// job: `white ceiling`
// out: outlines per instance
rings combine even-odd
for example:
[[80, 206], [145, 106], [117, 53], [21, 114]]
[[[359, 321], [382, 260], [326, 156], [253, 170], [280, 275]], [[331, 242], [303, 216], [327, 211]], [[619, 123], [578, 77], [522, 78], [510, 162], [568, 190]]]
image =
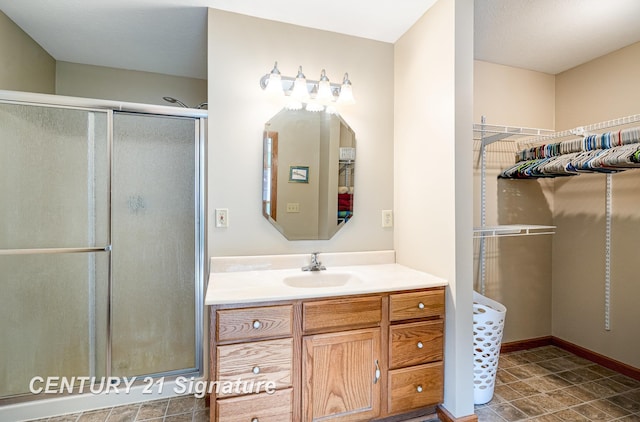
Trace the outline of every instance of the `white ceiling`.
[[[211, 7], [254, 16], [393, 43], [424, 14], [436, 0], [325, 0], [318, 2], [295, 0], [108, 0], [0, 0], [0, 9], [16, 23], [57, 60], [161, 73], [206, 79], [206, 54], [207, 8]], [[475, 0], [475, 58], [482, 60], [555, 74], [640, 40], [640, 0]]]
[[476, 59], [554, 74], [564, 71], [621, 48], [640, 41], [640, 0], [475, 0], [474, 47]]

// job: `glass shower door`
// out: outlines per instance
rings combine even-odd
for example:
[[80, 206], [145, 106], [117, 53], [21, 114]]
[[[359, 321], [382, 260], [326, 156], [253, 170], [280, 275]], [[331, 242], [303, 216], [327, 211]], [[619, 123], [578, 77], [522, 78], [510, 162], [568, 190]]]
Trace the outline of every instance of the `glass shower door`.
[[113, 134], [112, 249], [111, 350], [111, 375], [116, 376], [174, 373], [198, 366], [196, 324], [197, 319], [196, 294], [198, 290], [199, 243], [198, 164], [197, 119], [120, 113], [114, 113]]
[[129, 113], [103, 108], [82, 108], [75, 99], [66, 107], [1, 99], [0, 104], [0, 368], [0, 405], [53, 395], [32, 395], [29, 384], [37, 377], [36, 387], [42, 387], [49, 377], [80, 382], [77, 377], [95, 377], [98, 385], [104, 377], [199, 375], [202, 368], [204, 237], [203, 171], [204, 117], [153, 115], [137, 106]]
[[0, 380], [0, 398], [29, 394], [29, 382], [34, 377], [103, 376], [105, 372], [106, 346], [106, 304], [109, 268], [109, 207], [107, 115], [105, 111], [71, 109], [8, 103], [0, 103], [0, 292]]

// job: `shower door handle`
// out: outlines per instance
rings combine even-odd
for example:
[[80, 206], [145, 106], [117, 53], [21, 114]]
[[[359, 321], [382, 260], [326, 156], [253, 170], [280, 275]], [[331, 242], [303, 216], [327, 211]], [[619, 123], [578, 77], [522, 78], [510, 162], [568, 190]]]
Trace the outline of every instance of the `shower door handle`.
[[43, 254], [57, 254], [80, 253], [103, 252], [108, 251], [106, 252], [111, 252], [111, 244], [106, 246], [96, 247], [66, 248], [35, 248], [13, 249], [0, 249], [0, 255], [20, 255]]

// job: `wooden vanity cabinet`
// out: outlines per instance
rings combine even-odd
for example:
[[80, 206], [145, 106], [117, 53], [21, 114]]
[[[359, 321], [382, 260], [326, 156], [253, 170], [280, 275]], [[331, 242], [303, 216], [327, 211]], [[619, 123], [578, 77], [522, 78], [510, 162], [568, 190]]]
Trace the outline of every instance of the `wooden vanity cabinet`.
[[382, 358], [381, 345], [382, 297], [377, 296], [354, 297], [302, 302], [302, 312], [303, 350], [302, 357], [302, 421], [332, 420], [337, 422], [358, 421], [368, 421], [380, 416], [381, 379], [380, 362]]
[[388, 346], [389, 358], [387, 409], [389, 414], [403, 413], [423, 407], [436, 405], [443, 402], [444, 378], [443, 356], [444, 352], [444, 288], [416, 292], [391, 294], [389, 301], [390, 305], [389, 316], [390, 321]]
[[294, 380], [298, 373], [295, 368], [294, 354], [297, 346], [294, 336], [294, 304], [280, 304], [282, 305], [238, 308], [212, 307], [210, 313], [211, 333], [210, 362], [210, 382], [216, 382], [218, 389], [211, 394], [210, 413], [210, 422], [279, 422], [294, 421]]
[[275, 393], [246, 393], [235, 391], [211, 395], [211, 422], [332, 421], [348, 422], [382, 420], [437, 405], [443, 398], [444, 287], [428, 289], [320, 299], [307, 299], [241, 306], [217, 305], [210, 308], [210, 381], [236, 381], [236, 379], [270, 382], [276, 387]]

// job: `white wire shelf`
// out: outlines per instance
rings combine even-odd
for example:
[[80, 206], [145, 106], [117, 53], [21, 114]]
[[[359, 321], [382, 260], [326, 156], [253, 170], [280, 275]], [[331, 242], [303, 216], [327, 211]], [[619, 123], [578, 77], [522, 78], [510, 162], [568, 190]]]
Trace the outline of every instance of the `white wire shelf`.
[[474, 233], [474, 238], [499, 237], [530, 236], [535, 235], [548, 235], [555, 234], [556, 226], [540, 225], [499, 225], [495, 226], [474, 227], [473, 231]]
[[601, 133], [609, 129], [622, 127], [640, 122], [640, 114], [634, 114], [629, 116], [577, 127], [568, 130], [558, 131], [544, 129], [475, 123], [473, 126], [473, 137], [474, 141], [481, 141], [482, 145], [486, 146], [499, 141], [506, 141], [516, 143], [519, 148], [528, 148], [552, 141], [559, 142], [563, 140], [583, 137], [588, 135]]
[[617, 128], [640, 122], [640, 114], [633, 115], [578, 127], [562, 131], [554, 132], [549, 135], [547, 134], [527, 139], [527, 143], [531, 143], [533, 145], [554, 140], [560, 141], [569, 138], [579, 138], [593, 134], [600, 134], [608, 129]]
[[475, 123], [473, 126], [473, 135], [474, 141], [481, 141], [486, 146], [498, 141], [508, 141], [515, 142], [543, 137], [551, 136], [555, 133], [553, 130], [545, 129], [520, 127], [500, 125], [492, 125], [480, 123]]

